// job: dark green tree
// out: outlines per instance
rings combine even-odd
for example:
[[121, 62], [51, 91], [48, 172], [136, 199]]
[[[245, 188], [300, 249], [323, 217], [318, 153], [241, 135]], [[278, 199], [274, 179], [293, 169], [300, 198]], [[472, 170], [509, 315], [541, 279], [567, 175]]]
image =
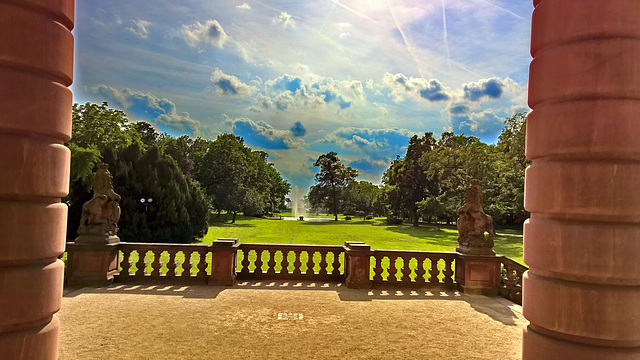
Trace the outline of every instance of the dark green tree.
[[357, 170], [341, 163], [335, 152], [332, 152], [322, 155], [315, 161], [314, 166], [320, 168], [320, 172], [315, 175], [316, 184], [311, 186], [308, 197], [312, 207], [317, 208], [330, 208], [337, 222], [338, 219], [337, 215], [340, 210], [340, 206], [346, 195], [346, 189], [349, 184], [354, 181], [357, 176]]
[[424, 199], [427, 195], [436, 193], [438, 185], [434, 178], [428, 178], [425, 173], [424, 168], [420, 161], [423, 155], [433, 150], [436, 144], [433, 134], [429, 132], [420, 137], [415, 135], [409, 140], [409, 144], [405, 157], [401, 159], [396, 159], [385, 173], [383, 177], [384, 183], [390, 186], [388, 196], [390, 203], [390, 210], [397, 216], [404, 217], [405, 211], [415, 227], [419, 225], [418, 202]]

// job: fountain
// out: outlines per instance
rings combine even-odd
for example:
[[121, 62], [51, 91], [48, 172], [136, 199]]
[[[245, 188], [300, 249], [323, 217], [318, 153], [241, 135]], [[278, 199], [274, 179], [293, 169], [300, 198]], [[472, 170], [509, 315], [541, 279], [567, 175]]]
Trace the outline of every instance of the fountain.
[[[303, 216], [299, 214], [303, 214], [305, 209], [304, 208], [304, 199], [300, 198], [299, 188], [296, 185], [292, 190], [292, 214], [295, 220], [296, 219], [303, 220]], [[302, 206], [302, 209], [299, 208]]]

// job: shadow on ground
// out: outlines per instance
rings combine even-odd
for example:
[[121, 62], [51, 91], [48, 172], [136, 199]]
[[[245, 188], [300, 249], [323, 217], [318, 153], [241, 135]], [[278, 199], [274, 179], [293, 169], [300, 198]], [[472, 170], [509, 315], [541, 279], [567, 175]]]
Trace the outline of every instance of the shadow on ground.
[[147, 284], [143, 285], [115, 284], [106, 287], [92, 288], [65, 288], [64, 297], [74, 297], [86, 294], [125, 294], [171, 296], [200, 299], [215, 299], [222, 291], [233, 290], [247, 291], [254, 290], [293, 291], [299, 290], [310, 291], [324, 291], [335, 292], [341, 301], [356, 302], [363, 302], [385, 300], [395, 301], [402, 300], [411, 300], [415, 301], [434, 300], [465, 301], [475, 310], [488, 316], [506, 325], [516, 325], [517, 316], [512, 308], [519, 307], [502, 298], [495, 298], [478, 295], [466, 295], [457, 291], [428, 288], [403, 289], [393, 288], [358, 289], [349, 289], [343, 283], [329, 282], [297, 281], [240, 281], [233, 287], [194, 285], [185, 285]]

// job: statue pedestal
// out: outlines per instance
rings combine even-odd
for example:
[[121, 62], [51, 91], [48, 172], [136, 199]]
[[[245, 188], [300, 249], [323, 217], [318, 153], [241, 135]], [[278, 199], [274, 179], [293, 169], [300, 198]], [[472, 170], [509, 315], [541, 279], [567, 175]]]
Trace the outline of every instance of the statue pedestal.
[[87, 244], [102, 245], [119, 243], [120, 241], [119, 237], [115, 235], [104, 235], [84, 234], [80, 234], [75, 240], [74, 244]]
[[[478, 243], [478, 241], [475, 242], [471, 241], [462, 241], [458, 239], [460, 245], [455, 250], [461, 254], [470, 255], [492, 256], [496, 255], [495, 251], [492, 249], [493, 245], [489, 246], [475, 246], [470, 244]], [[485, 242], [484, 237], [482, 237], [482, 242]]]
[[456, 270], [455, 275], [458, 285], [458, 289], [464, 293], [492, 296], [498, 295], [500, 278], [500, 264], [497, 256], [482, 256], [461, 254], [456, 261]]
[[71, 286], [105, 286], [112, 283], [115, 275], [118, 273], [118, 258], [119, 252], [118, 243], [99, 244], [77, 243], [67, 243], [67, 252], [69, 256], [67, 260], [67, 284]]

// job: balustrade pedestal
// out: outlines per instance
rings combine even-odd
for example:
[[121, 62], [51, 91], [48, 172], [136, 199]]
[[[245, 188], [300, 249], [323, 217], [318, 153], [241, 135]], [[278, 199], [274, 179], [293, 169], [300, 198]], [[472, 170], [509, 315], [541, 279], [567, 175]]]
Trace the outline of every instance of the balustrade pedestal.
[[208, 280], [208, 285], [229, 286], [233, 286], [236, 282], [236, 276], [235, 272], [236, 268], [236, 257], [238, 245], [238, 239], [219, 239], [212, 243], [212, 263], [211, 274]]
[[456, 270], [455, 275], [459, 290], [464, 293], [473, 294], [478, 294], [492, 296], [498, 295], [500, 282], [500, 264], [497, 256], [479, 256], [459, 254], [456, 263]]
[[348, 288], [371, 288], [372, 286], [370, 279], [370, 258], [372, 254], [370, 246], [360, 242], [345, 242], [346, 275], [345, 283]]
[[98, 245], [94, 244], [83, 244], [67, 243], [68, 258], [67, 261], [67, 284], [71, 286], [105, 286], [113, 283], [114, 275], [118, 275], [118, 261], [119, 251], [117, 243], [113, 244]]

